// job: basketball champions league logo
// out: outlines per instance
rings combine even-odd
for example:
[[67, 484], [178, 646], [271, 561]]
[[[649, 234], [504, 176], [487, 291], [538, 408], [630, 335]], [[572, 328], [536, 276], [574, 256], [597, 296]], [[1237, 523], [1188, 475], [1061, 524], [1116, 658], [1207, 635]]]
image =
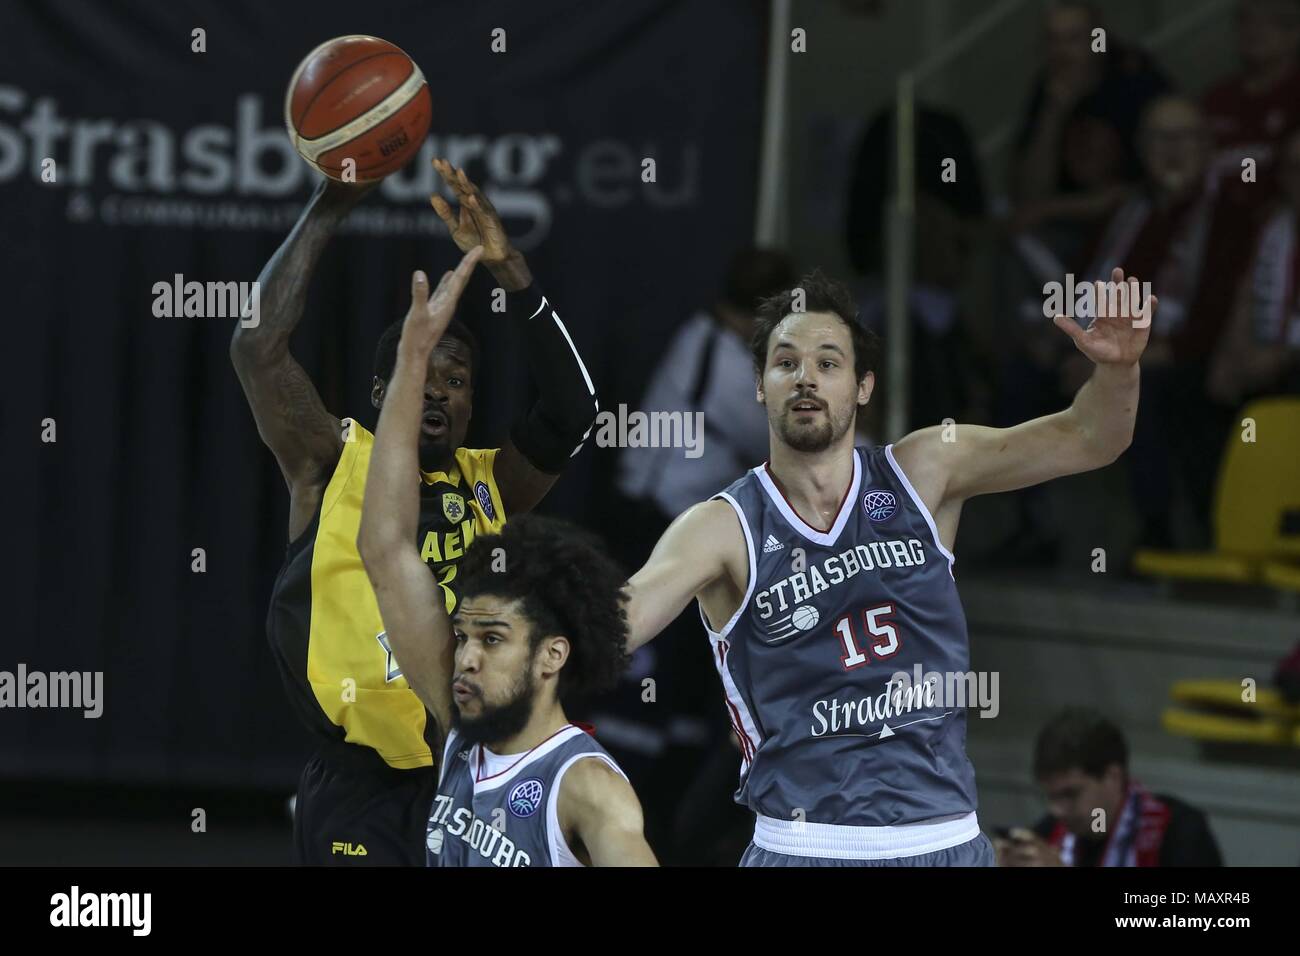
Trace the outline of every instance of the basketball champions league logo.
[[517, 817], [524, 818], [532, 816], [541, 806], [544, 789], [542, 781], [537, 778], [530, 778], [515, 785], [508, 797], [508, 805], [511, 813]]
[[894, 494], [888, 491], [879, 489], [872, 489], [865, 493], [862, 500], [862, 506], [869, 519], [874, 522], [887, 520], [895, 513], [897, 506]]

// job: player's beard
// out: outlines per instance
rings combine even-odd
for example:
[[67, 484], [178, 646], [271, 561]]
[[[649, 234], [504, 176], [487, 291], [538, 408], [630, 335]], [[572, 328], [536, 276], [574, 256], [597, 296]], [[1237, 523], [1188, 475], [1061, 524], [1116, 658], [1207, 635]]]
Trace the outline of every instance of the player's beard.
[[520, 733], [527, 724], [532, 714], [536, 688], [532, 675], [530, 658], [505, 702], [489, 706], [484, 700], [480, 715], [471, 718], [463, 715], [454, 701], [451, 714], [453, 727], [465, 742], [472, 744], [479, 743], [488, 745], [508, 739]]
[[823, 451], [841, 438], [853, 425], [855, 406], [851, 406], [837, 417], [834, 407], [829, 404], [814, 424], [797, 424], [794, 420], [794, 412], [788, 407], [771, 422], [778, 436], [784, 443], [795, 451], [813, 453]]
[[450, 442], [450, 428], [441, 436], [435, 437], [421, 436], [418, 446], [420, 468], [426, 472], [448, 471], [453, 460], [453, 452]]

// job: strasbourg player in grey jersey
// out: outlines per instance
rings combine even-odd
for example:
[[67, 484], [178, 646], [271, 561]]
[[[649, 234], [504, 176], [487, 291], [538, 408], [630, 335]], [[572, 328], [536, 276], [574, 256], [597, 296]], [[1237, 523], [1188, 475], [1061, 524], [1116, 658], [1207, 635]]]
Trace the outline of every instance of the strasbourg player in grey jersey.
[[[427, 278], [418, 271], [374, 441], [357, 544], [376, 597], [393, 655], [445, 741], [439, 792], [429, 809], [428, 862], [445, 865], [657, 865], [644, 837], [641, 804], [617, 765], [565, 716], [563, 701], [569, 696], [612, 688], [626, 665], [627, 622], [621, 573], [586, 534], [553, 519], [527, 516], [509, 521], [500, 535], [477, 536], [457, 567], [460, 598], [453, 620], [415, 544], [420, 502], [414, 475], [429, 356], [447, 328], [456, 303], [483, 249], [475, 246], [430, 295]], [[493, 787], [496, 782], [510, 781], [503, 805]], [[493, 810], [516, 817], [510, 824]]]
[[[1141, 299], [1134, 280], [1085, 328], [1063, 315], [1054, 322], [1096, 366], [1068, 409], [1005, 429], [965, 425], [924, 427], [884, 449], [854, 449], [856, 412], [870, 401], [874, 385], [875, 339], [858, 325], [848, 290], [816, 273], [759, 308], [754, 343], [757, 400], [767, 407], [771, 459], [722, 494], [687, 510], [665, 532], [644, 567], [629, 581], [630, 650], [650, 640], [697, 598], [743, 755], [738, 799], [757, 813], [755, 835], [743, 865], [992, 865], [992, 850], [976, 821], [973, 773], [965, 756], [963, 715], [916, 685], [904, 690], [889, 678], [919, 663], [924, 671], [967, 669], [967, 633], [950, 568], [962, 504], [975, 495], [1012, 490], [1111, 464], [1131, 441], [1138, 399], [1139, 359], [1146, 345], [1155, 298]], [[1126, 282], [1117, 268], [1110, 290]]]

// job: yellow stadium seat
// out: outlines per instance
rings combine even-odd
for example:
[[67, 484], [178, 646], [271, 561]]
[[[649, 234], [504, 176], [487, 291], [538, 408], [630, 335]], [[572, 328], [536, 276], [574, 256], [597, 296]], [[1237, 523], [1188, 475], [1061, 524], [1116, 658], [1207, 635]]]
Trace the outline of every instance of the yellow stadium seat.
[[1281, 719], [1254, 721], [1167, 708], [1162, 715], [1162, 723], [1166, 731], [1174, 735], [1190, 737], [1202, 741], [1222, 743], [1255, 744], [1269, 746], [1300, 746], [1300, 734], [1296, 725]]
[[1270, 561], [1263, 564], [1261, 570], [1261, 580], [1266, 584], [1277, 589], [1294, 592], [1300, 592], [1300, 565], [1286, 562]]
[[[1300, 558], [1300, 398], [1269, 398], [1253, 402], [1244, 408], [1238, 423], [1229, 435], [1217, 483], [1214, 521], [1215, 549], [1203, 553], [1142, 549], [1135, 554], [1133, 565], [1136, 572], [1165, 579], [1210, 580], [1237, 583], [1266, 583], [1275, 587], [1300, 591], [1300, 569], [1289, 562]], [[1253, 423], [1253, 441], [1242, 440], [1246, 420]]]
[[1242, 682], [1233, 680], [1183, 680], [1171, 685], [1170, 696], [1176, 705], [1166, 709], [1162, 715], [1162, 725], [1168, 733], [1207, 742], [1300, 747], [1300, 705], [1290, 704], [1273, 687], [1256, 688], [1252, 699], [1246, 699]]
[[1237, 710], [1254, 717], [1278, 717], [1300, 722], [1300, 705], [1288, 704], [1278, 691], [1271, 687], [1256, 687], [1253, 692], [1254, 700], [1246, 700], [1243, 686], [1240, 681], [1211, 679], [1207, 680], [1184, 680], [1175, 682], [1170, 689], [1170, 697], [1174, 702], [1190, 708], [1199, 707], [1225, 711]]

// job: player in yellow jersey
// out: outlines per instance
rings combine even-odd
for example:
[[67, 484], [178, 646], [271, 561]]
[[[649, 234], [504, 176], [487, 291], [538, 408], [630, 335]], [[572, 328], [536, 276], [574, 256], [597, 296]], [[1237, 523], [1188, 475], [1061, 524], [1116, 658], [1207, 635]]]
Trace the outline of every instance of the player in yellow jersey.
[[[274, 586], [267, 624], [272, 650], [294, 706], [321, 742], [300, 780], [295, 816], [295, 851], [300, 864], [423, 864], [424, 830], [436, 784], [432, 746], [437, 747], [437, 732], [394, 658], [356, 544], [373, 435], [355, 420], [337, 418], [325, 408], [311, 380], [289, 351], [289, 337], [301, 318], [312, 271], [331, 235], [370, 187], [326, 180], [320, 184], [294, 229], [260, 274], [260, 323], [235, 329], [230, 353], [261, 436], [276, 458], [290, 492], [287, 557]], [[468, 327], [455, 319], [430, 357], [419, 448], [420, 520], [416, 545], [442, 590], [448, 613], [456, 609], [456, 564], [476, 535], [499, 530], [509, 516], [527, 512], [541, 500], [588, 436], [598, 407], [592, 383], [567, 330], [505, 234], [500, 218], [480, 189], [443, 159], [433, 165], [453, 192], [456, 208], [437, 195], [432, 202], [462, 252], [481, 245], [481, 262], [504, 292], [506, 320], [523, 337], [538, 399], [499, 449], [463, 448], [471, 410], [479, 347]], [[376, 350], [372, 402], [379, 409], [394, 366], [402, 322], [398, 320], [383, 334]]]

